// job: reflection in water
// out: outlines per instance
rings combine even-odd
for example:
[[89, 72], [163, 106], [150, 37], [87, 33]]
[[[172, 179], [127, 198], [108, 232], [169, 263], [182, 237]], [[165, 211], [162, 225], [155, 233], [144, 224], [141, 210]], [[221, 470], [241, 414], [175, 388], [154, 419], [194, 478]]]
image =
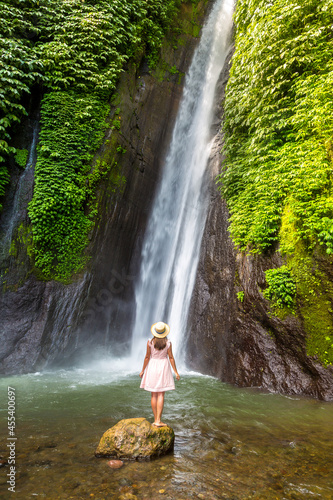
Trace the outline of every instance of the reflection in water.
[[[142, 500], [166, 499], [170, 500], [207, 499], [307, 499], [312, 498], [331, 499], [333, 495], [333, 481], [331, 473], [333, 467], [332, 442], [333, 405], [312, 400], [291, 398], [231, 387], [211, 378], [189, 373], [183, 376], [174, 393], [167, 394], [164, 418], [175, 429], [176, 437], [174, 453], [154, 461], [126, 463], [122, 469], [112, 470], [107, 466], [107, 460], [94, 458], [94, 451], [103, 432], [121, 419], [142, 416], [151, 419], [150, 394], [139, 390], [139, 376], [113, 371], [111, 364], [108, 371], [67, 371], [4, 378], [0, 380], [1, 408], [2, 408], [0, 454], [6, 457], [6, 407], [5, 396], [8, 384], [16, 388], [17, 406], [17, 450], [18, 472], [15, 498], [78, 499], [84, 498], [115, 499], [127, 498]], [[6, 475], [8, 468], [4, 467], [0, 471], [0, 491], [6, 492]]]

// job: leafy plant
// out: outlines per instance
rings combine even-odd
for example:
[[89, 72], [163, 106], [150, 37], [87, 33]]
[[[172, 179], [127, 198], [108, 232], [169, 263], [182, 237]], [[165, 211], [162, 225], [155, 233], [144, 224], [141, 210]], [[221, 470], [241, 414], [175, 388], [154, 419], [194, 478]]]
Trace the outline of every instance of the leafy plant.
[[27, 162], [28, 156], [28, 150], [24, 149], [20, 149], [22, 150], [17, 149], [14, 157], [16, 162], [21, 168], [25, 168]]
[[244, 300], [244, 293], [243, 291], [239, 291], [238, 293], [237, 291], [237, 299], [242, 303]]
[[235, 17], [236, 29], [236, 48], [226, 92], [224, 126], [226, 159], [218, 181], [222, 194], [226, 199], [231, 212], [230, 229], [233, 239], [242, 251], [263, 252], [281, 239], [280, 228], [284, 208], [288, 205], [297, 233], [298, 240], [302, 239], [310, 250], [320, 243], [329, 255], [333, 253], [333, 198], [331, 193], [332, 175], [333, 102], [331, 92], [333, 81], [333, 42], [332, 38], [333, 4], [328, 0], [320, 2], [313, 0], [279, 0], [269, 3], [259, 0], [238, 0]]
[[121, 154], [125, 154], [127, 152], [126, 148], [123, 148], [120, 144], [116, 149], [117, 152]]
[[114, 119], [112, 123], [113, 128], [119, 131], [121, 127], [121, 122], [119, 118], [115, 119]]
[[[20, 1], [10, 0], [5, 2], [0, 1], [1, 20], [0, 33], [0, 197], [4, 195], [9, 178], [6, 162], [8, 155], [15, 152], [15, 148], [10, 145], [10, 130], [27, 113], [21, 101], [23, 95], [29, 93], [33, 83], [41, 77], [41, 64], [32, 50], [32, 40], [36, 32], [29, 14], [32, 7], [37, 5], [37, 1], [32, 0]], [[0, 203], [0, 211], [2, 206]]]
[[73, 92], [51, 92], [44, 97], [41, 110], [41, 129], [38, 148], [38, 157], [36, 168], [34, 196], [29, 206], [29, 215], [32, 222], [36, 264], [48, 279], [53, 278], [68, 280], [72, 272], [78, 271], [84, 263], [83, 250], [87, 242], [87, 234], [93, 223], [88, 210], [91, 193], [91, 178], [93, 174], [90, 164], [94, 154], [103, 139], [106, 126], [104, 118], [108, 110], [107, 104], [90, 95], [81, 96]]
[[265, 272], [266, 280], [268, 286], [264, 292], [264, 297], [271, 301], [280, 308], [286, 307], [291, 308], [294, 303], [294, 299], [296, 292], [296, 285], [290, 273], [290, 270], [285, 266], [275, 269], [270, 269]]

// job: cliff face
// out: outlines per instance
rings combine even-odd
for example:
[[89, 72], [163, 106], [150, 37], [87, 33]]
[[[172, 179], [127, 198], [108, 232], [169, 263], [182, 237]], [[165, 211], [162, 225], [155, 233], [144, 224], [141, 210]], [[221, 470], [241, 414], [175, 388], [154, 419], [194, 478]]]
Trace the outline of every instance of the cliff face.
[[[118, 172], [113, 169], [103, 182], [97, 195], [98, 214], [96, 224], [91, 236], [87, 254], [91, 256], [87, 270], [67, 285], [56, 282], [40, 281], [29, 255], [31, 240], [26, 208], [32, 194], [34, 175], [30, 175], [22, 210], [16, 219], [10, 253], [3, 255], [1, 267], [0, 330], [1, 341], [0, 356], [0, 373], [19, 373], [31, 371], [54, 365], [67, 365], [87, 355], [91, 360], [93, 352], [104, 351], [108, 348], [114, 353], [123, 348], [130, 335], [130, 323], [134, 308], [133, 301], [133, 285], [137, 272], [141, 243], [151, 203], [160, 174], [163, 157], [169, 142], [183, 86], [183, 76], [188, 69], [197, 40], [198, 29], [210, 4], [202, 0], [194, 11], [192, 4], [183, 4], [180, 16], [182, 20], [183, 34], [178, 36], [176, 44], [173, 34], [166, 40], [162, 48], [162, 57], [155, 71], [150, 71], [144, 60], [131, 64], [123, 74], [111, 107], [110, 120], [119, 115], [120, 128], [109, 130], [105, 142], [97, 156], [105, 162], [111, 161], [115, 146], [120, 144], [122, 152]], [[9, 219], [20, 177], [18, 171], [12, 182], [3, 213]], [[122, 189], [115, 191], [114, 175], [124, 178]], [[3, 223], [3, 235], [7, 229]]]
[[[224, 381], [244, 387], [252, 386], [289, 394], [302, 394], [326, 400], [333, 400], [333, 368], [325, 368], [312, 357], [307, 355], [307, 338], [302, 313], [287, 316], [283, 320], [273, 314], [269, 303], [260, 291], [266, 287], [264, 270], [282, 266], [281, 254], [274, 252], [265, 256], [242, 255], [238, 254], [228, 234], [228, 210], [226, 204], [221, 198], [212, 182], [210, 207], [202, 243], [201, 254], [189, 317], [187, 348], [188, 364], [194, 369], [217, 377]], [[223, 159], [220, 152], [223, 142], [223, 136], [217, 127], [210, 168], [217, 176]], [[216, 97], [217, 123], [221, 123], [222, 109], [219, 105], [223, 100], [230, 64], [230, 58], [222, 71]], [[240, 291], [244, 293], [243, 301], [238, 299], [236, 294]]]

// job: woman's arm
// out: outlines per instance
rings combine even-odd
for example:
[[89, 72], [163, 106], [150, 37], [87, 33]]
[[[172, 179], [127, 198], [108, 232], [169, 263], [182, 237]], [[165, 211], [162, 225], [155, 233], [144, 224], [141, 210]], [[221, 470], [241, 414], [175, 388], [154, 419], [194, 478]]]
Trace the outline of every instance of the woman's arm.
[[150, 347], [150, 342], [148, 339], [147, 346], [147, 350], [142, 370], [140, 374], [140, 378], [142, 378], [145, 370], [148, 364], [150, 357], [151, 350]]
[[173, 356], [171, 343], [170, 341], [170, 346], [168, 350], [168, 354], [171, 365], [175, 373], [177, 381], [178, 380], [180, 379], [180, 377], [177, 370], [174, 358]]

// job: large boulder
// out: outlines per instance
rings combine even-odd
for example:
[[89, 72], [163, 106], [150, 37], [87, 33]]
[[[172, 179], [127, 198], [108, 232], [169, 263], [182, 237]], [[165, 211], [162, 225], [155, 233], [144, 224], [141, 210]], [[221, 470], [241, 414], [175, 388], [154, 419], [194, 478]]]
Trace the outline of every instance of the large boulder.
[[154, 426], [144, 418], [132, 418], [119, 421], [116, 425], [106, 431], [103, 435], [95, 452], [95, 457], [110, 457], [120, 459], [137, 460], [147, 460], [165, 454], [173, 449], [175, 435], [173, 429], [168, 426], [158, 427]]

